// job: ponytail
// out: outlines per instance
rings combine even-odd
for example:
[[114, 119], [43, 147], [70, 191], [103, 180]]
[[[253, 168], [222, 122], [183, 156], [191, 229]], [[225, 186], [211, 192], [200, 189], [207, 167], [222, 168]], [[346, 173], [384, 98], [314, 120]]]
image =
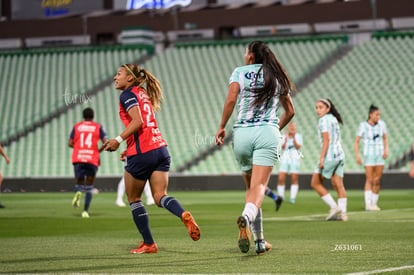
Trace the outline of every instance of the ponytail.
[[146, 84], [146, 90], [147, 94], [150, 99], [153, 108], [157, 113], [160, 109], [162, 103], [164, 99], [160, 83], [158, 79], [151, 73], [145, 69], [140, 69], [138, 65], [132, 64], [124, 64], [123, 67], [125, 67], [134, 80], [134, 86], [140, 87]]
[[[248, 46], [248, 52], [253, 54], [254, 58], [254, 64], [262, 64], [256, 76], [255, 83], [255, 88], [252, 90], [255, 97], [253, 104], [255, 106], [267, 105], [270, 100], [277, 95], [281, 96], [285, 96], [292, 92], [296, 92], [296, 88], [294, 84], [290, 79], [287, 73], [274, 54], [266, 44], [261, 41], [253, 41]], [[261, 71], [263, 71], [263, 79], [264, 83], [263, 87], [257, 87], [257, 81]]]
[[329, 102], [330, 106], [327, 105], [324, 101], [325, 100], [322, 100], [320, 101], [322, 102], [329, 107], [330, 107], [330, 109], [329, 113], [330, 113], [337, 119], [339, 123], [343, 125], [343, 120], [339, 112], [336, 108], [332, 101], [328, 98], [326, 99], [324, 99]]

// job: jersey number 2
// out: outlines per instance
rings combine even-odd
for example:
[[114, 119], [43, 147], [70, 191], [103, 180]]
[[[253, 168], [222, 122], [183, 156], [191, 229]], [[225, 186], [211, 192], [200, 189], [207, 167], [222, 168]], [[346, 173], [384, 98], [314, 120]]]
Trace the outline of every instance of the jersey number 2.
[[147, 123], [147, 127], [151, 127], [155, 126], [155, 123], [151, 121], [151, 116], [152, 114], [150, 105], [147, 103], [145, 103], [143, 107], [144, 107], [144, 111], [148, 112], [147, 113], [146, 119]]

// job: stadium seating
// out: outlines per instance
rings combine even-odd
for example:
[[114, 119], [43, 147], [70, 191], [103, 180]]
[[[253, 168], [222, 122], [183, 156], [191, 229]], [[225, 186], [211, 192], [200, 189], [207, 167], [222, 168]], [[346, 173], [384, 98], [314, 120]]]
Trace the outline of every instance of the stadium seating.
[[114, 74], [114, 68], [123, 62], [136, 60], [147, 53], [145, 49], [134, 47], [118, 47], [114, 48], [104, 47], [102, 48], [72, 48], [65, 50], [31, 50], [0, 53], [0, 66], [5, 69], [0, 77], [1, 88], [0, 102], [5, 103], [2, 107], [0, 118], [0, 140], [6, 140], [11, 136], [21, 132], [63, 106], [87, 100], [86, 93], [96, 85], [109, 78]]
[[[74, 123], [81, 120], [82, 109], [91, 105], [95, 110], [97, 119], [103, 117], [102, 125], [108, 125], [110, 133], [119, 132], [120, 128], [113, 130], [117, 125], [114, 121], [119, 121], [118, 117], [109, 117], [114, 114], [106, 112], [102, 107], [106, 105], [117, 109], [118, 95], [114, 89], [110, 88], [93, 97], [86, 94], [91, 88], [112, 77], [119, 65], [128, 62], [133, 62], [146, 54], [148, 50], [135, 47], [106, 47], [104, 48], [85, 48], [62, 50], [8, 52], [0, 55], [0, 67], [9, 69], [1, 75], [0, 99], [2, 103], [0, 131], [0, 140], [6, 140], [13, 135], [30, 132], [18, 141], [10, 144], [8, 150], [13, 160], [9, 168], [4, 172], [5, 176], [22, 177], [45, 176], [67, 176], [72, 175], [72, 168], [70, 164], [71, 149], [67, 147], [68, 136]], [[63, 106], [73, 106], [79, 104], [71, 110], [48, 123], [41, 122], [51, 114]], [[108, 174], [122, 173], [122, 165], [118, 168], [111, 163], [107, 165]], [[41, 127], [32, 132], [26, 130], [36, 124], [40, 123]], [[101, 162], [105, 162], [104, 155]]]
[[[304, 138], [302, 166], [301, 172], [312, 172], [317, 161], [320, 150], [317, 134], [317, 118], [314, 108], [317, 99], [324, 97], [331, 98], [343, 116], [344, 122], [342, 129], [342, 142], [346, 157], [346, 171], [363, 171], [363, 167], [356, 165], [353, 148], [357, 126], [367, 118], [369, 104], [375, 104], [380, 107], [382, 119], [386, 122], [388, 127], [389, 153], [388, 162], [403, 154], [411, 145], [413, 140], [412, 133], [413, 126], [410, 112], [414, 96], [413, 83], [414, 79], [413, 48], [414, 43], [412, 36], [379, 36], [357, 47], [344, 58], [340, 60], [328, 71], [317, 79], [295, 97], [296, 115], [294, 120], [297, 124], [297, 128]], [[205, 173], [207, 168], [214, 169], [216, 163], [222, 164], [215, 168], [217, 173], [234, 173], [239, 170], [233, 161], [228, 160], [227, 165], [221, 162], [226, 152], [218, 152], [213, 156], [208, 158], [197, 166], [192, 168], [187, 172], [192, 174]], [[284, 56], [280, 56], [281, 62], [286, 65], [288, 71], [293, 76], [292, 65], [296, 59], [282, 61]], [[361, 141], [360, 148], [363, 146]]]
[[[322, 97], [330, 97], [341, 112], [345, 122], [342, 128], [343, 147], [347, 156], [346, 171], [363, 171], [354, 161], [353, 145], [358, 124], [366, 119], [369, 105], [373, 103], [380, 107], [382, 119], [387, 123], [390, 143], [389, 158], [390, 162], [409, 148], [413, 140], [409, 129], [413, 129], [410, 110], [414, 97], [413, 37], [409, 36], [375, 36], [372, 40], [356, 47], [308, 86], [297, 94], [294, 100], [296, 111], [295, 121], [304, 141], [301, 172], [313, 172], [320, 151], [316, 128], [318, 120], [314, 108], [316, 100]], [[168, 144], [172, 160], [172, 172], [193, 159], [213, 144], [216, 131], [221, 118], [222, 109], [227, 93], [228, 78], [235, 67], [242, 65], [246, 44], [242, 41], [227, 43], [196, 43], [179, 44], [154, 57], [142, 65], [159, 78], [164, 92], [165, 103], [156, 115], [161, 131]], [[4, 140], [9, 135], [20, 131], [30, 123], [37, 121], [60, 104], [65, 104], [64, 92], [67, 87], [72, 94], [83, 92], [111, 76], [120, 64], [136, 60], [143, 52], [137, 49], [115, 49], [103, 51], [51, 52], [0, 55], [0, 63], [3, 68], [11, 68], [2, 74], [1, 91], [11, 91], [0, 93], [2, 106], [0, 138]], [[0, 169], [6, 177], [72, 176], [71, 149], [67, 147], [68, 136], [74, 123], [81, 120], [82, 109], [89, 106], [95, 109], [95, 120], [104, 125], [109, 137], [119, 134], [123, 127], [118, 117], [118, 92], [112, 87], [107, 87], [57, 118], [28, 134], [17, 142], [13, 142], [7, 149], [14, 162], [7, 168], [1, 161]], [[298, 82], [340, 47], [345, 41], [340, 37], [330, 37], [326, 39], [301, 39], [286, 41], [266, 41], [294, 80]], [[204, 159], [195, 163], [183, 174], [229, 174], [240, 173], [229, 144]], [[99, 175], [121, 175], [123, 165], [120, 161], [118, 153], [102, 153]], [[19, 108], [23, 108], [22, 115], [15, 115], [19, 98], [26, 98]], [[235, 114], [227, 125], [230, 133]], [[66, 64], [63, 68], [58, 64]]]

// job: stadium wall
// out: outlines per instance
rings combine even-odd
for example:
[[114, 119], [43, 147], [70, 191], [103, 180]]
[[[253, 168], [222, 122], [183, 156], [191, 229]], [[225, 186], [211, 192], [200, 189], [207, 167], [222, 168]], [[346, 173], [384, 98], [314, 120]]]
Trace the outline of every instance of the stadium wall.
[[[372, 19], [371, 0], [362, 0], [353, 2], [336, 2], [320, 4], [285, 5], [274, 5], [266, 7], [244, 7], [236, 9], [214, 8], [188, 12], [181, 11], [176, 14], [147, 12], [131, 15], [125, 15], [119, 12], [108, 15], [86, 17], [86, 22], [81, 16], [46, 20], [17, 20], [0, 22], [0, 38], [18, 38], [23, 39], [34, 37], [69, 35], [84, 35], [85, 30], [91, 37], [92, 44], [98, 44], [100, 37], [111, 35], [114, 43], [118, 34], [126, 27], [135, 26], [145, 26], [155, 31], [167, 32], [175, 29], [184, 30], [186, 25], [191, 23], [198, 29], [213, 29], [217, 38], [225, 38], [229, 29], [247, 26], [257, 26], [262, 25], [304, 23], [314, 24], [314, 23]], [[389, 20], [395, 17], [403, 17], [412, 16], [413, 0], [377, 0], [376, 17]]]
[[[192, 176], [170, 175], [169, 191], [209, 191], [232, 190], [244, 190], [245, 188], [241, 175], [214, 175]], [[2, 192], [72, 192], [75, 183], [73, 178], [6, 178], [2, 185]], [[414, 180], [409, 177], [407, 172], [389, 172], [384, 173], [381, 185], [385, 189], [414, 189]], [[365, 179], [365, 173], [349, 173], [344, 175], [344, 182], [346, 189], [358, 189], [363, 190]], [[98, 177], [95, 183], [95, 187], [103, 192], [115, 192], [119, 181], [121, 177]], [[299, 178], [300, 190], [310, 189], [310, 183], [312, 174], [300, 174]], [[275, 190], [277, 181], [277, 176], [275, 173], [271, 178], [269, 186]], [[329, 181], [325, 181], [325, 186], [332, 190]], [[290, 185], [290, 176], [285, 184]]]

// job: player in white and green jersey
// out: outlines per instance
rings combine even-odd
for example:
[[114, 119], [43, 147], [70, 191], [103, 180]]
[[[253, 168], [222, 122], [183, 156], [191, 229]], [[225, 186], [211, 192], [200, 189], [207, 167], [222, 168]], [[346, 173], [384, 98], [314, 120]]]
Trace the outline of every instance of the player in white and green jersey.
[[290, 195], [290, 203], [295, 204], [296, 196], [298, 192], [299, 186], [298, 174], [300, 169], [300, 161], [302, 157], [300, 150], [302, 143], [302, 136], [296, 132], [296, 127], [295, 123], [291, 122], [288, 127], [288, 132], [285, 136], [282, 145], [283, 154], [280, 163], [277, 190], [278, 195], [284, 198], [285, 188], [285, 182], [288, 172], [291, 176]]
[[[221, 123], [216, 135], [216, 142], [220, 147], [225, 136], [225, 127], [236, 105], [237, 105], [237, 119], [233, 128], [233, 149], [241, 170], [246, 186], [245, 208], [237, 221], [239, 229], [239, 238], [238, 245], [242, 253], [247, 253], [250, 246], [250, 225], [253, 232], [257, 254], [262, 254], [270, 248], [264, 239], [263, 232], [261, 207], [270, 176], [274, 165], [279, 156], [280, 140], [280, 131], [290, 121], [294, 114], [294, 109], [290, 93], [295, 90], [295, 86], [290, 80], [286, 72], [273, 53], [266, 44], [260, 41], [253, 41], [248, 46], [244, 57], [245, 65], [235, 69], [230, 78], [230, 84], [226, 101], [224, 105]], [[278, 112], [279, 106], [282, 106], [285, 111], [279, 119]]]
[[371, 105], [369, 109], [368, 120], [364, 122], [360, 123], [355, 140], [354, 147], [357, 163], [362, 165], [362, 161], [359, 154], [359, 143], [362, 138], [364, 143], [363, 154], [366, 179], [364, 190], [365, 207], [366, 211], [379, 211], [378, 203], [380, 186], [385, 160], [388, 155], [388, 145], [386, 124], [380, 118], [380, 111], [377, 106]]
[[[348, 220], [347, 211], [347, 202], [346, 193], [343, 182], [344, 153], [341, 144], [341, 137], [339, 123], [343, 124], [342, 117], [330, 99], [319, 99], [316, 104], [316, 111], [319, 118], [318, 130], [319, 140], [320, 138], [321, 152], [320, 157], [311, 180], [311, 186], [320, 196], [323, 201], [330, 207], [330, 211], [326, 219], [327, 220], [339, 220], [346, 221]], [[322, 183], [324, 179], [331, 179], [332, 184], [338, 195], [338, 202], [337, 204]]]

